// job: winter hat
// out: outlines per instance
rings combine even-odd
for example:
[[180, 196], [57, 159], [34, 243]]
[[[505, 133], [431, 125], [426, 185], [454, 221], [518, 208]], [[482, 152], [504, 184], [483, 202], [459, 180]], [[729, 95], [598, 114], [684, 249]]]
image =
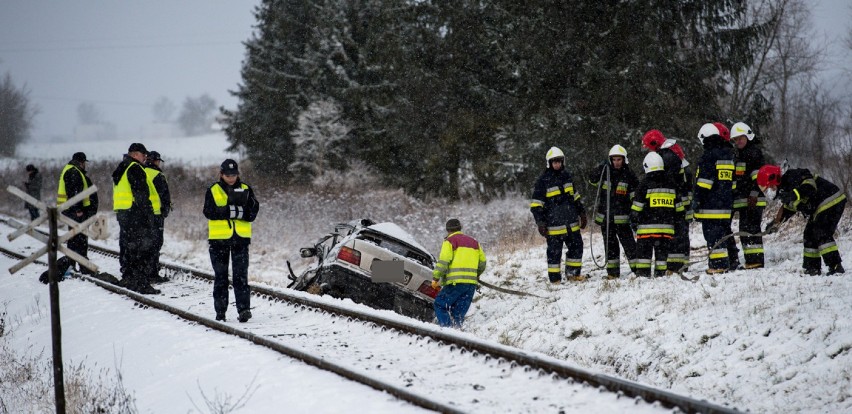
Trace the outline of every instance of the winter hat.
[[87, 158], [85, 153], [81, 152], [75, 152], [72, 157], [72, 161], [83, 163], [81, 162], [87, 162]]
[[238, 164], [232, 159], [227, 159], [220, 165], [220, 172], [225, 175], [239, 175]]
[[27, 172], [31, 172], [36, 170], [35, 166], [32, 164], [27, 164], [25, 168]]
[[159, 152], [155, 151], [149, 151], [147, 155], [147, 159], [150, 161], [163, 161]]
[[460, 231], [462, 228], [460, 221], [458, 219], [452, 218], [453, 219], [449, 219], [446, 223], [446, 230], [449, 232], [453, 232]]
[[135, 152], [140, 152], [144, 154], [147, 154], [148, 152], [146, 148], [143, 144], [139, 143], [132, 143], [128, 149], [128, 153]]

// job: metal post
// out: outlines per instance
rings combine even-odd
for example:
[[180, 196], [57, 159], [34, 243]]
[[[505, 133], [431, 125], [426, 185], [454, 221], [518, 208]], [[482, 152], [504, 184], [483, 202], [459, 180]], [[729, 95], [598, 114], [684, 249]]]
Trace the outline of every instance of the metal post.
[[51, 313], [53, 363], [56, 414], [65, 414], [64, 374], [62, 357], [61, 340], [61, 325], [59, 299], [58, 278], [64, 275], [57, 275], [57, 253], [58, 241], [57, 218], [57, 208], [50, 206], [47, 210], [49, 225], [48, 254], [49, 289]]

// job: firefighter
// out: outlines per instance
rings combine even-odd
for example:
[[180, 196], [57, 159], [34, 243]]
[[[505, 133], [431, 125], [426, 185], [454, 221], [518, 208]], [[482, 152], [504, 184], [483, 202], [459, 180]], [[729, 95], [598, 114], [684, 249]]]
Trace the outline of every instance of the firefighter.
[[639, 180], [630, 168], [626, 150], [622, 145], [613, 145], [608, 154], [608, 161], [599, 165], [590, 172], [590, 183], [598, 189], [597, 195], [598, 201], [594, 222], [600, 226], [606, 247], [606, 263], [607, 279], [615, 279], [620, 277], [620, 247], [623, 247], [630, 269], [633, 270], [636, 245], [630, 221], [631, 200]]
[[[57, 206], [93, 185], [86, 172], [87, 162], [86, 154], [82, 152], [72, 154], [72, 158], [65, 166], [60, 174], [57, 191]], [[62, 214], [75, 221], [81, 223], [94, 216], [98, 212], [99, 200], [96, 192], [79, 202], [64, 210]], [[69, 239], [66, 244], [67, 248], [86, 258], [88, 249], [88, 236], [82, 232]], [[60, 264], [59, 273], [63, 274], [74, 262], [69, 259], [64, 259]], [[87, 274], [92, 274], [92, 270], [81, 266], [80, 271]]]
[[658, 130], [649, 130], [643, 137], [643, 148], [658, 153], [664, 161], [665, 171], [678, 193], [677, 197], [675, 227], [675, 234], [670, 244], [667, 259], [667, 272], [674, 273], [682, 273], [687, 270], [689, 258], [689, 223], [692, 219], [693, 214], [691, 208], [692, 192], [691, 173], [688, 168], [689, 164], [682, 149], [676, 140], [667, 138]]
[[[733, 238], [729, 237], [719, 245], [720, 240], [731, 234], [731, 223], [735, 167], [733, 149], [729, 143], [730, 137], [728, 129], [720, 123], [706, 123], [699, 129], [698, 138], [704, 149], [696, 173], [694, 218], [701, 222], [704, 238], [710, 251], [707, 274], [715, 274], [727, 272], [731, 267], [730, 246], [734, 244]], [[733, 252], [737, 251], [734, 245]]]
[[828, 275], [845, 273], [838, 247], [833, 237], [847, 202], [846, 196], [838, 186], [820, 176], [815, 176], [807, 169], [792, 169], [782, 173], [781, 168], [775, 165], [765, 165], [758, 170], [757, 183], [768, 199], [777, 199], [781, 201], [782, 207], [773, 221], [769, 224], [766, 232], [771, 232], [797, 212], [801, 212], [808, 220], [804, 229], [803, 270], [806, 275], [821, 275], [821, 261], [825, 262]]
[[477, 287], [480, 276], [486, 268], [486, 258], [480, 243], [476, 239], [461, 232], [462, 227], [459, 219], [449, 219], [446, 223], [446, 230], [448, 234], [442, 244], [438, 260], [433, 271], [432, 288], [440, 290], [433, 304], [436, 318], [439, 326], [461, 328]]
[[675, 213], [679, 202], [676, 187], [671, 180], [671, 175], [665, 171], [664, 161], [661, 155], [655, 152], [648, 152], [643, 161], [643, 167], [645, 175], [635, 191], [631, 210], [631, 221], [636, 224], [636, 234], [637, 240], [635, 266], [635, 272], [637, 276], [651, 278], [653, 267], [655, 276], [659, 277], [667, 272], [667, 258], [672, 240], [675, 234], [675, 221], [682, 219]]
[[134, 143], [129, 146], [128, 152], [113, 172], [112, 177], [114, 186], [113, 193], [113, 207], [120, 227], [119, 238], [120, 253], [119, 258], [122, 276], [120, 284], [126, 288], [144, 294], [160, 294], [159, 290], [153, 288], [148, 280], [148, 276], [154, 272], [151, 268], [151, 258], [154, 253], [154, 237], [153, 233], [154, 215], [146, 173], [143, 164], [146, 160], [147, 150], [142, 143]]
[[[25, 167], [27, 179], [23, 183], [27, 194], [40, 201], [41, 199], [42, 186], [43, 182], [42, 176], [38, 169], [33, 164], [29, 164]], [[30, 220], [34, 220], [39, 217], [39, 211], [37, 207], [29, 203], [25, 203], [25, 207], [28, 211], [30, 215]]]
[[152, 230], [154, 239], [153, 252], [150, 258], [151, 262], [149, 269], [154, 272], [148, 275], [149, 282], [153, 284], [167, 282], [168, 278], [159, 275], [159, 262], [160, 252], [163, 245], [164, 227], [164, 221], [168, 216], [172, 208], [171, 198], [167, 180], [161, 169], [163, 161], [159, 152], [155, 151], [150, 151], [147, 155], [145, 169], [152, 207], [154, 213]]
[[571, 281], [582, 281], [586, 279], [581, 273], [583, 246], [580, 230], [585, 228], [587, 221], [584, 207], [580, 199], [580, 194], [575, 191], [572, 175], [564, 168], [565, 158], [564, 154], [558, 147], [551, 147], [546, 154], [547, 167], [535, 184], [532, 194], [530, 208], [539, 232], [547, 241], [548, 280], [554, 284], [561, 283], [562, 278], [560, 266], [561, 254], [563, 245], [567, 246], [565, 265], [566, 278]]
[[206, 192], [203, 212], [208, 221], [209, 253], [215, 277], [213, 291], [214, 309], [217, 321], [225, 321], [229, 295], [229, 287], [228, 268], [231, 261], [234, 294], [239, 323], [247, 322], [252, 316], [250, 309], [250, 288], [248, 282], [249, 248], [252, 234], [252, 224], [259, 211], [259, 204], [251, 187], [240, 180], [237, 162], [227, 158], [220, 166], [219, 180], [210, 186]]
[[[751, 128], [743, 122], [736, 122], [731, 129], [731, 138], [735, 146], [735, 183], [733, 209], [735, 213], [739, 213], [739, 231], [754, 234], [761, 233], [761, 221], [766, 204], [765, 196], [756, 183], [758, 171], [765, 163], [763, 153], [754, 141], [755, 135]], [[754, 269], [764, 267], [764, 250], [762, 236], [741, 236], [740, 240], [744, 257], [744, 269]]]

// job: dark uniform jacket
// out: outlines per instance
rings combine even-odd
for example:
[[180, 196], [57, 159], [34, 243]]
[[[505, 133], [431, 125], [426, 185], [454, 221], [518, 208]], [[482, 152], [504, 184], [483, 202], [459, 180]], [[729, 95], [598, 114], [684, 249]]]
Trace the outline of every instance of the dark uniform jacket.
[[842, 201], [847, 197], [836, 185], [821, 177], [812, 175], [808, 169], [792, 169], [783, 174], [776, 198], [782, 202], [784, 208], [783, 221], [794, 215], [797, 211], [802, 213], [811, 220], [820, 213]]
[[[67, 163], [76, 167], [68, 170], [63, 176], [67, 198], [70, 199], [84, 190], [84, 178], [85, 180], [86, 188], [91, 187], [93, 183], [86, 173], [81, 164], [75, 161]], [[98, 212], [99, 201], [97, 191], [89, 195], [90, 204], [85, 207], [83, 201], [76, 203], [61, 213], [74, 220], [82, 223], [93, 216]], [[82, 216], [77, 216], [77, 212], [83, 212]], [[78, 170], [83, 174], [82, 178]]]
[[[530, 208], [537, 226], [545, 225], [548, 229], [548, 235], [552, 236], [566, 234], [570, 231], [579, 231], [578, 216], [585, 213], [585, 209], [580, 199], [580, 194], [575, 191], [572, 175], [564, 168], [558, 171], [548, 167], [537, 181], [532, 194]], [[577, 230], [572, 230], [575, 225]]]
[[644, 180], [638, 186], [635, 192], [631, 208], [631, 222], [637, 225], [636, 234], [638, 239], [649, 237], [673, 237], [678, 201], [676, 186], [671, 181], [669, 174], [664, 171], [655, 171], [646, 174]]
[[695, 187], [695, 218], [699, 220], [730, 220], [732, 215], [735, 166], [733, 148], [719, 137], [715, 135], [704, 139], [704, 151], [698, 165]]
[[748, 197], [758, 197], [757, 206], [762, 207], [766, 207], [766, 199], [764, 194], [760, 190], [757, 185], [756, 180], [759, 169], [766, 163], [762, 152], [757, 145], [749, 141], [743, 149], [736, 151], [735, 160], [735, 183], [733, 208], [738, 209], [747, 208]]
[[[125, 154], [123, 159], [112, 174], [113, 185], [117, 185], [121, 179], [126, 169], [127, 171], [127, 177], [134, 200], [128, 212], [132, 217], [149, 219], [153, 218], [154, 213], [150, 199], [149, 188], [147, 182], [147, 176], [142, 165], [129, 156]], [[134, 162], [136, 164], [131, 166]]]
[[[229, 186], [224, 180], [220, 179], [215, 185], [219, 184], [228, 196], [228, 204], [221, 207], [217, 206], [211, 190], [212, 186], [206, 191], [203, 212], [204, 216], [209, 220], [232, 220], [230, 213], [230, 206], [238, 206], [243, 208], [243, 215], [241, 220], [249, 222], [253, 222], [257, 216], [259, 209], [259, 204], [251, 187], [247, 185], [247, 191], [241, 192], [241, 195], [235, 195], [234, 188], [239, 188], [243, 184], [239, 178], [233, 186]], [[250, 244], [250, 238], [245, 238], [238, 235], [235, 230], [231, 239], [224, 240], [210, 239], [209, 244]]]
[[[32, 171], [27, 173], [27, 179], [24, 183], [25, 189], [27, 194], [38, 200], [41, 200], [41, 195], [43, 183], [43, 179], [41, 174], [37, 168]], [[26, 208], [30, 208], [35, 207], [28, 203], [24, 203]]]
[[[607, 194], [609, 194], [611, 211], [609, 213], [609, 219], [611, 223], [620, 224], [629, 224], [629, 217], [633, 194], [638, 184], [638, 179], [630, 168], [628, 164], [622, 164], [622, 168], [614, 169], [609, 161], [593, 169], [590, 175], [590, 183], [598, 189], [596, 214], [594, 219], [596, 223], [603, 224], [607, 213]], [[609, 164], [609, 170], [610, 182], [603, 168]]]

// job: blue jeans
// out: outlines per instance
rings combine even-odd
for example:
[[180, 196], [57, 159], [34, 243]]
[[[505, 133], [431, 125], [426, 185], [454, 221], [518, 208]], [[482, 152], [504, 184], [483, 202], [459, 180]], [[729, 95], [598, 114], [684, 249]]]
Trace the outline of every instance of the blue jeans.
[[476, 288], [476, 284], [464, 283], [454, 284], [444, 286], [438, 294], [434, 302], [434, 307], [435, 315], [439, 325], [443, 327], [453, 327], [460, 328], [464, 322], [464, 318], [471, 304]]

